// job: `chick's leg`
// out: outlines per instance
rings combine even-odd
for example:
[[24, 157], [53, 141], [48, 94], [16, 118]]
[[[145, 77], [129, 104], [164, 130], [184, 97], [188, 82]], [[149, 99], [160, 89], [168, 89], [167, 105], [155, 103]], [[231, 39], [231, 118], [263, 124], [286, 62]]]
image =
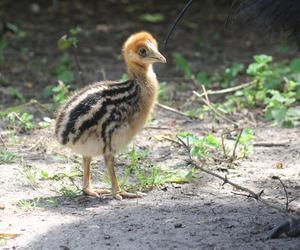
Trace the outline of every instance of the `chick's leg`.
[[114, 160], [114, 156], [112, 155], [107, 155], [103, 158], [105, 158], [105, 162], [108, 169], [109, 175], [111, 181], [112, 187], [112, 193], [113, 197], [119, 200], [122, 200], [122, 198], [140, 198], [141, 196], [141, 195], [133, 193], [130, 193], [125, 191], [121, 191], [121, 190], [118, 184], [114, 168], [115, 163]]
[[88, 195], [91, 196], [99, 197], [99, 195], [104, 194], [109, 194], [110, 192], [110, 190], [106, 189], [95, 189], [92, 187], [91, 180], [91, 168], [90, 170], [91, 164], [91, 157], [83, 156], [83, 165], [84, 169], [83, 180], [83, 192]]

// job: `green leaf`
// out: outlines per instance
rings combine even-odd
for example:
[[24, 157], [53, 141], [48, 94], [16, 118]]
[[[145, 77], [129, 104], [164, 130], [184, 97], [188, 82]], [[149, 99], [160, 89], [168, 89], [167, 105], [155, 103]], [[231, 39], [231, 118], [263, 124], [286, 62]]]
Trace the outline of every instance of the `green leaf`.
[[269, 64], [267, 63], [272, 62], [273, 59], [272, 56], [264, 55], [255, 55], [254, 57], [255, 61], [259, 64]]
[[287, 114], [287, 108], [285, 107], [280, 107], [282, 108], [273, 109], [271, 112], [272, 116], [276, 121], [277, 123], [282, 124], [283, 120], [284, 121]]
[[250, 141], [254, 139], [254, 133], [252, 129], [250, 128], [245, 128], [242, 133], [239, 141], [240, 144], [245, 144]]
[[70, 42], [67, 37], [67, 35], [65, 35], [61, 37], [58, 41], [58, 46], [59, 50], [66, 50], [68, 48], [73, 44], [71, 43]]
[[74, 76], [73, 72], [69, 71], [65, 70], [67, 71], [64, 71], [57, 75], [58, 80], [60, 80], [66, 84], [68, 84], [74, 81]]
[[23, 102], [27, 101], [26, 100], [24, 96], [18, 91], [16, 87], [11, 87], [9, 88], [10, 94], [13, 98], [21, 100]]
[[196, 77], [196, 80], [198, 84], [203, 84], [203, 85], [207, 86], [211, 84], [211, 80], [208, 72], [204, 71], [200, 72], [199, 72]]
[[205, 139], [205, 144], [214, 148], [220, 148], [220, 144], [219, 141], [214, 135], [210, 134], [206, 136]]
[[162, 22], [164, 20], [164, 16], [162, 14], [158, 13], [153, 13], [155, 14], [144, 14], [140, 16], [140, 19], [143, 21], [154, 23]]

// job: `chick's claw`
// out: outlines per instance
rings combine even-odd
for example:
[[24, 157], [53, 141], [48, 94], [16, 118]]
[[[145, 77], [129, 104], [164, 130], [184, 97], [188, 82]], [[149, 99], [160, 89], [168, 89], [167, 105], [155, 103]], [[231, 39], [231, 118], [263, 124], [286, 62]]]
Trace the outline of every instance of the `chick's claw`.
[[115, 192], [117, 193], [113, 194], [114, 198], [118, 200], [122, 200], [124, 198], [132, 199], [137, 198], [142, 198], [143, 196], [143, 194], [139, 193], [132, 193], [124, 191], [119, 191], [121, 192]]
[[83, 189], [83, 191], [86, 195], [95, 197], [99, 197], [106, 194], [110, 194], [112, 192], [108, 189], [104, 189], [92, 188], [87, 188]]

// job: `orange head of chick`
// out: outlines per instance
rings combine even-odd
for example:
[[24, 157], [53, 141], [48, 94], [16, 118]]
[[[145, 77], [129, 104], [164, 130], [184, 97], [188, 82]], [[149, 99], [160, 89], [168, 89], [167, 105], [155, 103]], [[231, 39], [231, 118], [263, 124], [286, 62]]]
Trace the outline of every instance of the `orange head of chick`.
[[143, 31], [134, 34], [129, 37], [126, 41], [123, 46], [123, 55], [126, 63], [128, 67], [128, 69], [133, 68], [139, 67], [143, 69], [147, 69], [150, 65], [156, 62], [166, 63], [165, 57], [159, 52], [157, 42], [150, 33]]

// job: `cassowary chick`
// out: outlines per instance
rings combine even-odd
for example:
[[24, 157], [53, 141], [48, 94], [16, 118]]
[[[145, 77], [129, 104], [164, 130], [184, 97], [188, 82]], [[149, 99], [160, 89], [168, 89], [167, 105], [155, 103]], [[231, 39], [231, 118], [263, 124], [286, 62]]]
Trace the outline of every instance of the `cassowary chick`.
[[[83, 177], [83, 190], [87, 195], [96, 196], [111, 193], [116, 199], [140, 197], [138, 194], [130, 193], [121, 190], [118, 184], [114, 168], [115, 155], [121, 149], [125, 147], [145, 124], [154, 105], [158, 91], [158, 81], [151, 65], [157, 62], [166, 63], [165, 57], [159, 52], [156, 40], [148, 32], [140, 32], [131, 35], [123, 45], [123, 56], [126, 64], [129, 80], [121, 82], [113, 82], [103, 81], [88, 86], [75, 93], [58, 112], [55, 129], [55, 133], [56, 137], [61, 144], [82, 155], [84, 172]], [[112, 186], [112, 190], [104, 189], [96, 189], [92, 187], [91, 180], [91, 171], [90, 164], [93, 156], [103, 155], [105, 160]]]

